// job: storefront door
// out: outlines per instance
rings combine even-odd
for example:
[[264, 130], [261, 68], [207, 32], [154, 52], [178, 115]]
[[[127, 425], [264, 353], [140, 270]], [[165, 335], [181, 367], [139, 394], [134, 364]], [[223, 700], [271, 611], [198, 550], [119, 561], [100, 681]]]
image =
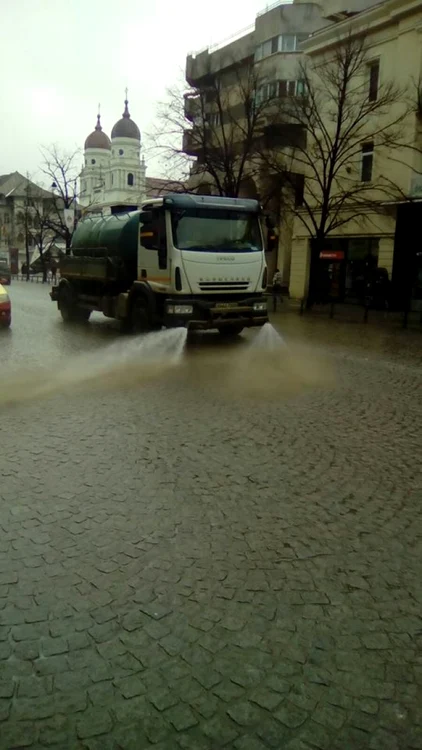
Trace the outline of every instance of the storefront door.
[[345, 301], [352, 303], [362, 304], [365, 298], [366, 294], [367, 283], [373, 275], [374, 270], [378, 267], [379, 238], [350, 238], [347, 243], [347, 256], [345, 276]]

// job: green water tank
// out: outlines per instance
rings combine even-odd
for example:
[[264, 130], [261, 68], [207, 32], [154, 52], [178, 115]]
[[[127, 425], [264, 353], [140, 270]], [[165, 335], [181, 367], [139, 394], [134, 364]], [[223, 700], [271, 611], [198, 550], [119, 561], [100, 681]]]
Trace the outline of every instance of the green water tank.
[[125, 262], [136, 261], [138, 248], [140, 229], [140, 210], [126, 213], [97, 217], [87, 217], [79, 223], [73, 235], [71, 249], [74, 256], [93, 255], [97, 257], [110, 256], [120, 256]]

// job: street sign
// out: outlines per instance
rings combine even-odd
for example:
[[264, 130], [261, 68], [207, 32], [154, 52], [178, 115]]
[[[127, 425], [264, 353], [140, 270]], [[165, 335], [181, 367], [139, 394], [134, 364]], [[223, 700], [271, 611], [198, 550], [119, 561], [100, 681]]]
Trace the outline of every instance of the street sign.
[[321, 251], [320, 254], [320, 259], [330, 260], [335, 261], [340, 261], [344, 260], [344, 252], [342, 251]]

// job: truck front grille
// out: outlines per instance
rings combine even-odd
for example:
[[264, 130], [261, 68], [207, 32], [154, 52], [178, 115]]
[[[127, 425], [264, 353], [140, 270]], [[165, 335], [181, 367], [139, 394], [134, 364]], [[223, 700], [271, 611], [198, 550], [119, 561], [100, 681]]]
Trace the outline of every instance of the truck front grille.
[[203, 291], [246, 291], [250, 285], [248, 281], [217, 281], [199, 282], [199, 288]]

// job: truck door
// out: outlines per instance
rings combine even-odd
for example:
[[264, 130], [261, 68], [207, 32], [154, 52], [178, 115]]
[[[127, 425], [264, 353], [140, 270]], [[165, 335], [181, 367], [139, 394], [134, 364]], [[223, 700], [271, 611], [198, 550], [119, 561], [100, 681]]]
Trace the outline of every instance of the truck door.
[[163, 208], [156, 208], [149, 211], [142, 212], [140, 218], [140, 240], [138, 260], [138, 279], [168, 284], [170, 280], [170, 265], [167, 250], [167, 245], [165, 212]]

